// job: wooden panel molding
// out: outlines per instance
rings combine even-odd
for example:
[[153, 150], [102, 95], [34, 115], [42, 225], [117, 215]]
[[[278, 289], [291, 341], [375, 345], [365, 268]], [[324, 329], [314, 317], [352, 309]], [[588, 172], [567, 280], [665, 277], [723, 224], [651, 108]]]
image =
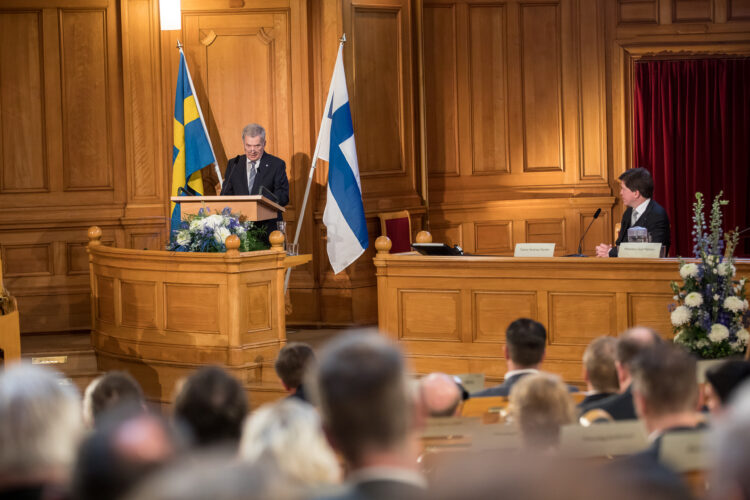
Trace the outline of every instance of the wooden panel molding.
[[[553, 345], [575, 344], [585, 347], [591, 341], [592, 337], [603, 335], [617, 336], [617, 306], [615, 293], [549, 293], [548, 344]], [[581, 314], [586, 314], [585, 331], [582, 326]], [[585, 312], [582, 313], [582, 308], [585, 303]]]
[[674, 303], [671, 293], [655, 294], [639, 294], [631, 293], [628, 297], [630, 315], [628, 324], [642, 326], [651, 328], [670, 338], [672, 337], [672, 327], [669, 315], [664, 312], [668, 310], [669, 305]]
[[617, 0], [618, 4], [618, 24], [656, 24], [658, 21], [658, 0]]
[[728, 0], [727, 17], [729, 21], [750, 21], [750, 0]]
[[672, 21], [676, 23], [683, 22], [713, 22], [713, 16], [714, 0], [672, 0], [672, 8], [673, 16]]
[[537, 318], [537, 292], [525, 292], [472, 291], [473, 338], [473, 342], [482, 342], [505, 343], [505, 333], [509, 324], [520, 317]]
[[54, 272], [53, 250], [51, 243], [41, 244], [1, 245], [2, 254], [3, 276], [7, 278], [38, 276], [51, 276]]
[[460, 341], [462, 324], [461, 303], [461, 292], [457, 290], [438, 289], [434, 290], [419, 290], [401, 289], [398, 296], [401, 315], [399, 334], [399, 338], [405, 340]]
[[125, 326], [140, 328], [157, 328], [156, 317], [157, 287], [155, 282], [140, 282], [136, 281], [120, 280], [120, 296], [121, 324]]
[[247, 308], [247, 332], [255, 332], [272, 329], [271, 318], [269, 313], [271, 301], [271, 285], [269, 281], [264, 283], [258, 283], [248, 284], [245, 290], [243, 301]]
[[191, 332], [219, 334], [219, 319], [221, 315], [219, 300], [219, 285], [193, 285], [164, 282], [164, 289], [165, 329], [180, 332]]
[[40, 11], [27, 12], [0, 11], [0, 194], [49, 191], [48, 166], [44, 148], [39, 146], [45, 142], [44, 91], [42, 45], [42, 20]]
[[514, 247], [513, 234], [513, 225], [512, 221], [490, 221], [486, 222], [478, 222], [474, 224], [475, 246], [475, 251], [481, 254], [504, 253], [513, 252]]
[[562, 248], [567, 248], [565, 234], [564, 219], [553, 219], [531, 220], [526, 220], [526, 236], [525, 241], [531, 243], [555, 243], [556, 247], [556, 251]]
[[115, 282], [114, 278], [98, 276], [96, 280], [96, 289], [95, 293], [97, 309], [96, 311], [97, 319], [102, 322], [111, 323], [115, 323]]

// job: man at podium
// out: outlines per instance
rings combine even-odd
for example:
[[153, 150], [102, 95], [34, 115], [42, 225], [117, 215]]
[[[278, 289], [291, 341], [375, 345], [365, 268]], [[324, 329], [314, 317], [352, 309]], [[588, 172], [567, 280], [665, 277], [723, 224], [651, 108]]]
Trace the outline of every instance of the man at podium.
[[[255, 123], [251, 123], [244, 127], [242, 133], [242, 138], [245, 154], [237, 156], [229, 160], [225, 172], [225, 178], [220, 195], [261, 195], [282, 206], [286, 206], [289, 201], [289, 185], [284, 161], [277, 157], [265, 152], [266, 133], [263, 127]], [[272, 231], [277, 230], [277, 223], [283, 220], [282, 214], [279, 210], [276, 218], [256, 223], [266, 229], [266, 240]]]

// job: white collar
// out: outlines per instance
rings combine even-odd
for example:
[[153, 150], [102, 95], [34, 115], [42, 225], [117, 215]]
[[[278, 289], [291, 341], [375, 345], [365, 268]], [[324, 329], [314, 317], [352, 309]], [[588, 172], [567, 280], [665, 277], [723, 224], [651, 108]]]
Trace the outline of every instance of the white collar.
[[380, 480], [387, 480], [396, 481], [413, 485], [419, 488], [427, 489], [427, 482], [423, 475], [416, 471], [404, 468], [384, 466], [373, 466], [371, 467], [365, 467], [354, 471], [348, 476], [347, 481], [354, 484]]
[[528, 369], [522, 369], [514, 370], [507, 372], [504, 376], [504, 380], [508, 380], [508, 379], [517, 375], [524, 374], [534, 374], [539, 372], [539, 370], [537, 369], [530, 368]]
[[633, 213], [637, 214], [636, 220], [643, 214], [648, 206], [650, 199], [647, 199], [644, 201], [639, 205], [633, 209]]

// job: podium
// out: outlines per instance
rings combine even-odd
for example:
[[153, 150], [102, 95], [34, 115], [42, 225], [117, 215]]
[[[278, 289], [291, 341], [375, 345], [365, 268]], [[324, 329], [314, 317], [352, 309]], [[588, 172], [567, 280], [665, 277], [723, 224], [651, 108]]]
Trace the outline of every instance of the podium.
[[231, 208], [232, 212], [241, 214], [251, 221], [260, 221], [272, 219], [276, 219], [278, 211], [284, 212], [285, 210], [282, 206], [261, 195], [246, 195], [244, 196], [175, 196], [171, 197], [171, 201], [180, 205], [182, 215], [193, 214], [197, 214], [201, 208], [210, 208], [214, 210], [220, 211], [227, 206]]

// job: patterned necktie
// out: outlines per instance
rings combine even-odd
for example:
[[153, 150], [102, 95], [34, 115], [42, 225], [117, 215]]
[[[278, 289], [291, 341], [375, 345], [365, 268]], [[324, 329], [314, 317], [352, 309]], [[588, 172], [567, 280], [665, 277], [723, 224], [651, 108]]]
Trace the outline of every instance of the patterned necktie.
[[636, 210], [633, 210], [631, 218], [631, 227], [634, 227], [638, 219], [638, 214]]
[[252, 193], [253, 186], [257, 171], [256, 164], [258, 162], [252, 161], [251, 161], [250, 165], [250, 169], [248, 179], [248, 190], [251, 195]]

